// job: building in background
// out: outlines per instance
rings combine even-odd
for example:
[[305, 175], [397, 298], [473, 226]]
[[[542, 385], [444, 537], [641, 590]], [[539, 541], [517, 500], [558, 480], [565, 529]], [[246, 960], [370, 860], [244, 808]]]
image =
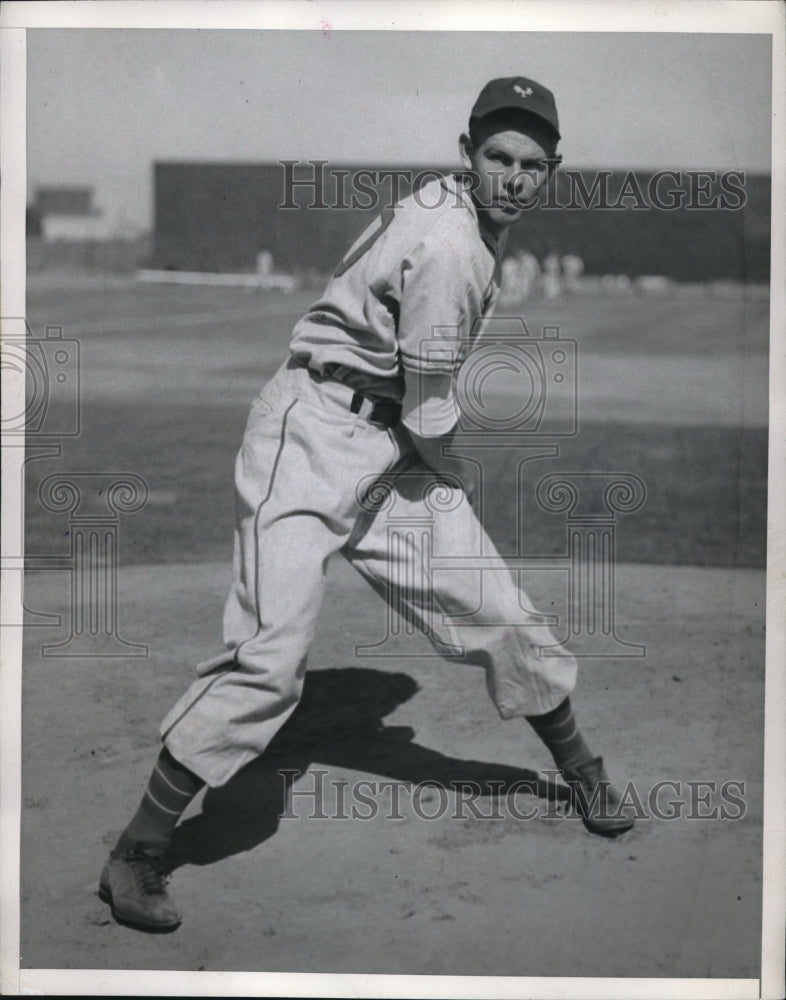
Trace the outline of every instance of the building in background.
[[34, 207], [40, 221], [42, 239], [48, 243], [60, 241], [75, 242], [94, 240], [106, 240], [113, 236], [111, 220], [93, 205], [94, 190], [89, 187], [50, 186], [39, 186], [36, 190]]
[[94, 191], [92, 187], [70, 186], [50, 186], [38, 185], [35, 190], [35, 207], [41, 216], [68, 217], [82, 217], [95, 214], [93, 203]]
[[[302, 276], [331, 273], [337, 261], [381, 206], [411, 191], [405, 176], [427, 180], [443, 170], [328, 164], [321, 173], [310, 163], [299, 163], [293, 170], [277, 163], [158, 162], [154, 166], [155, 215], [152, 263], [153, 269], [241, 273], [256, 272], [260, 252], [272, 253], [277, 271]], [[610, 274], [635, 278], [653, 275], [686, 282], [727, 281], [769, 283], [770, 233], [770, 177], [750, 174], [745, 179], [745, 197], [737, 209], [688, 208], [686, 204], [667, 211], [654, 207], [567, 207], [575, 197], [577, 172], [559, 172], [553, 204], [531, 210], [509, 233], [508, 250], [511, 255], [530, 254], [542, 263], [550, 257], [583, 261], [582, 281]], [[609, 191], [616, 192], [630, 182], [631, 172], [607, 172]], [[646, 192], [653, 173], [636, 171], [639, 189]], [[582, 184], [590, 191], [595, 174], [582, 170]]]
[[45, 271], [50, 269], [131, 272], [141, 265], [149, 255], [149, 237], [130, 225], [122, 214], [103, 212], [94, 205], [94, 188], [87, 186], [63, 185], [42, 185], [35, 188], [35, 200], [27, 209], [27, 237], [28, 271]]

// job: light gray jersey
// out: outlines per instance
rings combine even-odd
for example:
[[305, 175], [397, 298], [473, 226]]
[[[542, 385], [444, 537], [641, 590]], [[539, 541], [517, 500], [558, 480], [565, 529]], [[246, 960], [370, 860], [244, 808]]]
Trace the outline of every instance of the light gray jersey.
[[461, 176], [450, 176], [430, 181], [393, 208], [385, 208], [364, 231], [342, 260], [321, 297], [295, 326], [290, 349], [295, 359], [320, 372], [337, 364], [353, 371], [346, 381], [363, 392], [404, 400], [403, 422], [422, 436], [445, 435], [456, 423], [456, 409], [453, 403], [453, 377], [469, 346], [469, 334], [477, 328], [477, 320], [491, 314], [499, 291], [500, 261], [505, 239], [497, 240], [482, 228], [474, 205]]

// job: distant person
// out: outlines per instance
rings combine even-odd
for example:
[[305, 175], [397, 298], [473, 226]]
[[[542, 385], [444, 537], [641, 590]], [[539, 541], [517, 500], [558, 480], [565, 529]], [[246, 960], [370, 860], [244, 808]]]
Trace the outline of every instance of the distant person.
[[503, 307], [512, 307], [520, 305], [526, 297], [521, 274], [520, 262], [517, 257], [511, 256], [504, 259], [501, 266], [501, 284], [498, 302]]
[[[196, 680], [161, 723], [163, 746], [141, 804], [113, 850], [100, 878], [100, 891], [118, 919], [146, 930], [173, 930], [181, 919], [166, 889], [166, 852], [180, 815], [203, 786], [220, 787], [261, 754], [294, 711], [301, 697], [308, 650], [315, 633], [329, 557], [339, 551], [377, 590], [424, 628], [437, 649], [463, 647], [458, 660], [484, 668], [489, 692], [502, 718], [525, 717], [549, 749], [590, 832], [612, 837], [630, 829], [634, 821], [608, 783], [601, 758], [594, 756], [577, 728], [569, 698], [575, 683], [577, 662], [569, 655], [541, 659], [540, 646], [556, 642], [547, 628], [519, 625], [526, 600], [508, 572], [483, 574], [483, 607], [477, 610], [478, 570], [459, 568], [445, 574], [440, 590], [429, 588], [417, 572], [425, 557], [417, 534], [406, 549], [389, 550], [385, 509], [374, 508], [372, 483], [384, 476], [395, 494], [396, 510], [431, 521], [435, 550], [497, 556], [474, 511], [475, 465], [444, 457], [457, 431], [456, 374], [463, 360], [449, 331], [461, 331], [468, 353], [477, 346], [465, 340], [477, 319], [490, 315], [496, 302], [507, 229], [524, 215], [553, 170], [560, 133], [553, 93], [532, 79], [518, 78], [492, 80], [479, 95], [459, 146], [464, 172], [434, 180], [393, 208], [383, 210], [342, 259], [321, 298], [295, 326], [288, 359], [254, 401], [236, 464], [236, 518], [233, 583], [224, 611], [224, 652], [198, 666]], [[435, 511], [422, 484], [438, 487], [447, 478], [456, 488], [456, 503]], [[602, 809], [596, 795], [605, 790], [608, 809]], [[462, 618], [472, 612], [472, 626], [462, 628]]]
[[544, 294], [546, 298], [551, 299], [557, 298], [561, 293], [562, 289], [562, 279], [560, 259], [557, 253], [551, 252], [544, 260], [542, 266], [542, 285]]
[[267, 276], [273, 274], [273, 254], [268, 250], [262, 250], [257, 254], [256, 263], [257, 267], [256, 267], [258, 275]]
[[523, 250], [518, 254], [520, 280], [522, 286], [524, 299], [528, 299], [537, 288], [540, 280], [541, 272], [539, 261], [535, 255], [529, 251]]
[[504, 259], [502, 265], [501, 289], [498, 302], [501, 307], [506, 307], [520, 305], [528, 299], [537, 288], [540, 278], [540, 266], [535, 255], [527, 251], [520, 251], [514, 255]]
[[580, 287], [580, 280], [585, 268], [584, 262], [582, 258], [575, 254], [566, 254], [561, 259], [561, 266], [564, 279], [565, 288], [569, 291], [577, 291]]

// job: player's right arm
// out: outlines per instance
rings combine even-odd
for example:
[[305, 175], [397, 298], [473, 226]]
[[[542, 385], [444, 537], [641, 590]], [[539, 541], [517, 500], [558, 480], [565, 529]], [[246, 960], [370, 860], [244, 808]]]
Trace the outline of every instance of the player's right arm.
[[455, 427], [458, 417], [454, 396], [454, 378], [459, 362], [470, 304], [467, 284], [454, 256], [443, 246], [424, 240], [402, 261], [398, 316], [398, 347], [405, 388], [402, 404], [402, 422], [409, 431], [421, 438], [433, 438], [447, 434]]
[[398, 324], [400, 355], [405, 387], [402, 409], [402, 421], [421, 457], [435, 472], [459, 479], [468, 495], [475, 493], [477, 467], [455, 455], [453, 445], [458, 419], [458, 409], [455, 397], [455, 376], [466, 341], [467, 317], [479, 307], [472, 300], [472, 282], [467, 281], [462, 263], [445, 243], [426, 239], [403, 262]]

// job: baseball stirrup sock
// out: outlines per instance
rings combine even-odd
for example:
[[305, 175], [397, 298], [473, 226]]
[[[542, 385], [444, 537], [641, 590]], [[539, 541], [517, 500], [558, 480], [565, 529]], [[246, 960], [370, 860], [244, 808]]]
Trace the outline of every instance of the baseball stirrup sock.
[[593, 757], [576, 724], [569, 698], [565, 698], [561, 704], [551, 711], [542, 715], [526, 716], [527, 720], [542, 740], [553, 757], [558, 769], [570, 769], [591, 761]]
[[204, 781], [175, 759], [164, 746], [159, 756], [140, 806], [118, 842], [113, 854], [122, 854], [136, 845], [158, 853], [165, 850], [171, 837], [172, 832], [184, 810], [205, 783]]

